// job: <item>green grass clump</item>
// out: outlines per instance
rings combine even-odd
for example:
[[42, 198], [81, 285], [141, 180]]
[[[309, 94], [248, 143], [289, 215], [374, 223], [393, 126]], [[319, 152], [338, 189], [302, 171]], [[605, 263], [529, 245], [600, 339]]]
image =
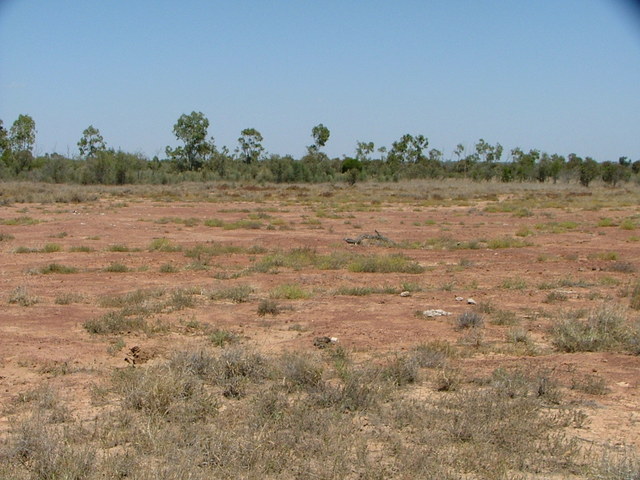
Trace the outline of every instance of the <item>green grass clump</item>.
[[179, 271], [177, 267], [170, 263], [162, 264], [159, 268], [159, 272], [162, 273], [176, 273]]
[[111, 264], [104, 268], [103, 271], [111, 273], [124, 273], [129, 271], [129, 268], [125, 265], [121, 263], [111, 263]]
[[74, 267], [64, 265], [56, 263], [52, 263], [39, 269], [38, 272], [42, 274], [68, 274], [77, 273], [78, 269]]
[[18, 225], [23, 226], [30, 225], [34, 225], [40, 223], [40, 221], [31, 217], [25, 216], [15, 218], [11, 219], [0, 219], [0, 224], [7, 225], [17, 226]]
[[597, 224], [598, 227], [612, 227], [616, 226], [616, 224], [614, 220], [610, 218], [606, 217], [600, 219]]
[[637, 222], [635, 219], [629, 218], [625, 218], [620, 224], [620, 228], [626, 230], [635, 230], [637, 227]]
[[95, 251], [95, 249], [91, 247], [87, 246], [74, 246], [69, 249], [70, 252], [86, 253], [90, 253]]
[[353, 272], [366, 273], [406, 273], [417, 274], [425, 272], [425, 268], [416, 262], [407, 257], [402, 254], [391, 254], [389, 255], [381, 255], [359, 256], [350, 261], [348, 265], [348, 269]]
[[243, 303], [249, 301], [250, 295], [254, 292], [254, 288], [249, 285], [238, 285], [213, 291], [209, 293], [209, 298], [212, 300], [230, 300], [235, 303]]
[[13, 235], [6, 233], [0, 232], [0, 242], [3, 241], [9, 241], [14, 239], [15, 238]]
[[121, 244], [112, 244], [114, 245], [109, 245], [106, 250], [112, 252], [130, 252], [131, 250], [128, 246]]
[[149, 248], [150, 251], [171, 252], [176, 252], [181, 250], [181, 247], [172, 243], [169, 239], [164, 237], [155, 239], [150, 243]]
[[527, 284], [525, 280], [520, 278], [509, 278], [502, 281], [501, 288], [510, 289], [521, 290], [526, 288]]
[[42, 249], [43, 254], [44, 253], [51, 253], [60, 252], [62, 249], [61, 245], [60, 245], [56, 243], [47, 243]]
[[86, 320], [82, 325], [89, 333], [102, 335], [109, 334], [123, 334], [136, 331], [142, 331], [146, 330], [148, 326], [146, 321], [143, 317], [137, 316], [129, 316], [120, 311], [114, 311], [93, 319]]
[[291, 300], [304, 299], [311, 297], [311, 293], [305, 290], [300, 286], [296, 284], [285, 284], [275, 287], [269, 294], [270, 297], [276, 299], [287, 299]]
[[227, 344], [237, 342], [239, 339], [238, 335], [234, 333], [227, 330], [221, 329], [215, 329], [207, 336], [212, 344], [217, 347], [222, 347]]
[[490, 249], [518, 248], [528, 247], [533, 245], [533, 243], [529, 241], [517, 238], [507, 237], [495, 239], [490, 239], [487, 243], [487, 247]]

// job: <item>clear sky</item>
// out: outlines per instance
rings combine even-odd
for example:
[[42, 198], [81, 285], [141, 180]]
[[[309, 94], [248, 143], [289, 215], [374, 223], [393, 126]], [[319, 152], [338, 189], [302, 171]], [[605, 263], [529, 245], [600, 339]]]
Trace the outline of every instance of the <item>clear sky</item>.
[[229, 0], [0, 0], [0, 117], [7, 129], [20, 113], [32, 115], [37, 125], [36, 153], [77, 154], [77, 141], [90, 123], [100, 130], [109, 147], [163, 157], [165, 146], [178, 144], [171, 131], [180, 114], [201, 110], [210, 121], [209, 135], [233, 150], [242, 129], [251, 127], [261, 131], [268, 152], [300, 156], [312, 142], [311, 127], [323, 122], [332, 132], [325, 150], [330, 156], [353, 155], [357, 141], [371, 141], [388, 147], [404, 133], [423, 134], [448, 157], [459, 142], [471, 149], [479, 137], [506, 147], [537, 148], [549, 153], [589, 155], [599, 160], [640, 159], [640, 9], [627, 0]]

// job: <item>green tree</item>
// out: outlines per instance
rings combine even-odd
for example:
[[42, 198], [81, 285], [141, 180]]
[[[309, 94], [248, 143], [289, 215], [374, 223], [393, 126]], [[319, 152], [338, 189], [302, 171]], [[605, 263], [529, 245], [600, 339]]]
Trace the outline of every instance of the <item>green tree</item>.
[[3, 122], [0, 118], [0, 155], [2, 155], [5, 151], [9, 149], [9, 141], [8, 137], [7, 132], [3, 125]]
[[592, 180], [598, 177], [599, 171], [599, 166], [597, 162], [593, 159], [587, 156], [580, 165], [579, 170], [579, 180], [582, 186], [588, 187]]
[[264, 151], [264, 149], [260, 142], [262, 142], [263, 138], [259, 131], [253, 128], [249, 128], [242, 130], [241, 135], [238, 140], [242, 159], [245, 164], [251, 164], [257, 162], [261, 157]]
[[184, 142], [184, 146], [180, 146], [173, 149], [167, 146], [165, 150], [167, 155], [174, 161], [179, 171], [189, 171], [200, 170], [203, 166], [208, 156], [214, 149], [213, 140], [210, 142], [206, 140], [209, 122], [203, 113], [194, 111], [188, 115], [184, 114], [180, 116], [173, 128], [173, 132], [177, 139]]
[[324, 147], [330, 136], [330, 132], [328, 128], [322, 124], [312, 127], [312, 136], [314, 140], [314, 145], [308, 147], [309, 153], [318, 152], [321, 147]]
[[607, 161], [603, 162], [600, 167], [602, 180], [608, 185], [615, 187], [620, 181], [627, 180], [630, 175], [629, 163], [621, 162], [622, 159], [627, 160], [623, 156], [618, 163]]
[[13, 152], [19, 152], [23, 151], [31, 153], [35, 144], [36, 128], [35, 122], [31, 116], [21, 114], [14, 122], [9, 133], [9, 146]]
[[388, 161], [398, 164], [405, 163], [418, 163], [422, 162], [427, 158], [423, 152], [427, 148], [429, 143], [427, 138], [425, 136], [421, 135], [414, 136], [409, 134], [404, 134], [398, 141], [394, 142], [388, 156]]
[[79, 150], [81, 156], [86, 158], [95, 157], [97, 152], [106, 150], [106, 144], [99, 130], [91, 125], [83, 131], [83, 136], [77, 143]]
[[370, 161], [371, 155], [375, 150], [375, 146], [373, 142], [362, 142], [358, 141], [356, 148], [356, 159], [361, 162], [366, 161]]
[[346, 157], [342, 162], [341, 167], [341, 172], [346, 175], [347, 181], [350, 185], [354, 185], [358, 178], [359, 173], [362, 171], [363, 167], [362, 162], [355, 158]]

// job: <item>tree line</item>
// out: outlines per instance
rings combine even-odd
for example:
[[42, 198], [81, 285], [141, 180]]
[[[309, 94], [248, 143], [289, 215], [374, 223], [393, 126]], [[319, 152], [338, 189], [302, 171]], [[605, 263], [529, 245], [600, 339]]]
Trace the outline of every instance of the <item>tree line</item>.
[[149, 183], [154, 184], [214, 180], [288, 183], [345, 181], [352, 184], [365, 180], [386, 181], [421, 178], [468, 178], [479, 181], [498, 180], [505, 182], [537, 181], [541, 182], [576, 181], [586, 187], [598, 179], [611, 186], [631, 180], [640, 181], [640, 160], [633, 161], [624, 156], [614, 161], [598, 162], [589, 156], [584, 158], [572, 153], [565, 157], [532, 149], [527, 152], [519, 148], [511, 149], [506, 156], [499, 142], [493, 145], [481, 139], [471, 148], [458, 144], [451, 158], [446, 159], [440, 150], [429, 147], [429, 140], [423, 135], [405, 134], [389, 147], [376, 147], [373, 142], [357, 142], [353, 155], [330, 159], [322, 150], [330, 138], [330, 130], [321, 123], [311, 129], [312, 143], [301, 158], [267, 153], [262, 144], [263, 136], [253, 127], [241, 131], [237, 147], [232, 151], [226, 146], [219, 148], [208, 134], [209, 121], [202, 112], [181, 115], [173, 127], [173, 132], [180, 145], [174, 148], [166, 146], [164, 159], [154, 156], [151, 160], [140, 153], [129, 153], [109, 147], [98, 129], [91, 125], [84, 130], [77, 144], [78, 155], [69, 156], [53, 153], [35, 156], [36, 123], [30, 115], [20, 115], [7, 131], [0, 119], [0, 180], [26, 180], [59, 183], [103, 184]]

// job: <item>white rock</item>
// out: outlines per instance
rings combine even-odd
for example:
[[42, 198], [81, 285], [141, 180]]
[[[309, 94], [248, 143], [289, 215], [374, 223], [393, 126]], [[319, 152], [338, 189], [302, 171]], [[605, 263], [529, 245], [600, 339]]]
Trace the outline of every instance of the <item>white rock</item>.
[[423, 311], [423, 315], [427, 317], [428, 317], [448, 316], [452, 314], [450, 313], [440, 309], [430, 309], [432, 310], [427, 310]]
[[400, 296], [403, 297], [407, 297], [411, 296], [411, 292], [407, 291], [404, 291], [400, 293]]
[[463, 301], [464, 299], [464, 297], [457, 296], [456, 298], [455, 296], [455, 300], [458, 301]]
[[477, 303], [473, 298], [468, 298], [467, 300], [467, 304], [474, 305], [478, 304]]

